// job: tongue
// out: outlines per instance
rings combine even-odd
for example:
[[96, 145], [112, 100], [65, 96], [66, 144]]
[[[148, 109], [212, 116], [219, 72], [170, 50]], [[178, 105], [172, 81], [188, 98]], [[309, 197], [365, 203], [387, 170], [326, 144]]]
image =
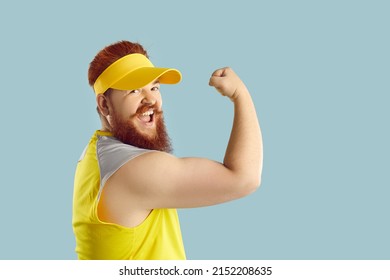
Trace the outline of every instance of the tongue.
[[150, 115], [142, 116], [142, 114], [139, 118], [142, 120], [140, 121], [146, 122], [150, 122], [151, 120], [151, 116]]

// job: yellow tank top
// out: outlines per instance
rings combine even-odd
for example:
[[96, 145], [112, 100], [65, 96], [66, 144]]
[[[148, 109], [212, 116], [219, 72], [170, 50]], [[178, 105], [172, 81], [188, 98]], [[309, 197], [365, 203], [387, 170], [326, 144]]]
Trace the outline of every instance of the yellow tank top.
[[76, 251], [79, 259], [105, 259], [114, 260], [118, 259], [129, 260], [181, 260], [186, 259], [182, 238], [179, 221], [176, 209], [154, 209], [140, 225], [132, 228], [128, 228], [117, 224], [101, 222], [97, 214], [97, 208], [101, 192], [107, 179], [124, 164], [135, 157], [149, 151], [124, 144], [116, 139], [108, 132], [96, 131], [84, 151], [77, 165], [74, 184], [73, 211], [73, 228], [76, 240]]

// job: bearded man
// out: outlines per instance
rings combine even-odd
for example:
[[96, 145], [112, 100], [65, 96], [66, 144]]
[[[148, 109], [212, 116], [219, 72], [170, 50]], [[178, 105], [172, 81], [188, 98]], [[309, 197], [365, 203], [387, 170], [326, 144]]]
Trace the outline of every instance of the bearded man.
[[231, 133], [223, 164], [209, 159], [189, 157], [179, 159], [171, 154], [172, 149], [163, 118], [160, 84], [174, 84], [180, 82], [181, 74], [177, 69], [155, 67], [148, 58], [146, 50], [139, 44], [126, 41], [121, 41], [106, 47], [98, 53], [90, 64], [88, 75], [89, 83], [93, 88], [96, 95], [97, 109], [103, 126], [94, 133], [78, 162], [75, 176], [73, 206], [73, 227], [76, 239], [76, 251], [79, 259], [112, 259], [153, 260], [186, 259], [179, 221], [176, 209], [214, 205], [243, 197], [255, 191], [260, 184], [262, 165], [262, 144], [261, 133], [255, 109], [249, 92], [239, 77], [229, 68], [222, 68], [215, 71], [210, 78], [209, 85], [215, 87], [217, 91], [231, 100], [234, 105], [234, 119]]

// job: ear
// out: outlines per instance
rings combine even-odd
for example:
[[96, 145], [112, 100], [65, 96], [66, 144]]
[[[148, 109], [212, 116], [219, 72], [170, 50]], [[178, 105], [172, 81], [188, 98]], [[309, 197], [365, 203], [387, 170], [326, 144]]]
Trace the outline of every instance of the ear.
[[106, 96], [105, 96], [102, 94], [98, 94], [96, 98], [97, 106], [102, 115], [106, 117], [110, 114], [108, 101]]

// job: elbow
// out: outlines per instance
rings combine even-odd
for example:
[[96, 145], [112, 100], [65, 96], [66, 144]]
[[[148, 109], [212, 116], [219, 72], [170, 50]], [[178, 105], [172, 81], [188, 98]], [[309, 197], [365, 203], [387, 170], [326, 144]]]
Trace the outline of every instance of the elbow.
[[259, 188], [261, 184], [262, 170], [262, 165], [261, 163], [259, 167], [257, 164], [253, 164], [248, 168], [237, 170], [238, 172], [236, 173], [241, 183], [240, 186], [242, 186], [241, 190], [242, 190], [241, 196], [246, 196], [251, 194], [255, 192]]
[[254, 192], [260, 187], [261, 183], [261, 177], [259, 176], [253, 176], [253, 177], [249, 183], [248, 182], [248, 186], [249, 194], [250, 194]]
[[243, 197], [249, 195], [253, 193], [260, 187], [261, 183], [261, 175], [260, 177], [257, 173], [256, 175], [246, 176], [242, 178], [242, 184], [241, 182], [242, 190], [241, 196]]

